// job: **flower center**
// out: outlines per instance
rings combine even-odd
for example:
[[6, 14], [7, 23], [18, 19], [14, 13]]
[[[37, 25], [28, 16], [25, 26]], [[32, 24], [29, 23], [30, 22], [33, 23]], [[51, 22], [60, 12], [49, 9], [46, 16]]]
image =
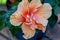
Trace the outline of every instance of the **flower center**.
[[[37, 11], [37, 9], [33, 10], [32, 8], [30, 11], [30, 9], [26, 11], [25, 11], [23, 15], [26, 21], [24, 22], [28, 25], [32, 25], [30, 24], [34, 23], [34, 19], [36, 18], [33, 17], [34, 15]], [[31, 12], [31, 10], [32, 10], [32, 11]]]

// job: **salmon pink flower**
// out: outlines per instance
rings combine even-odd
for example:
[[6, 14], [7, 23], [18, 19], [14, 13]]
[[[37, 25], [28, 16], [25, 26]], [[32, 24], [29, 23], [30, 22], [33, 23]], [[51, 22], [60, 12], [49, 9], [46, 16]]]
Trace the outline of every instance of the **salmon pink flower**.
[[42, 32], [45, 32], [48, 21], [48, 19], [52, 14], [52, 6], [51, 8], [50, 4], [47, 3], [41, 4], [40, 0], [33, 0], [30, 2], [27, 1], [29, 0], [21, 0], [23, 1], [18, 4], [18, 8], [17, 8], [16, 12], [15, 12], [10, 16], [10, 20], [11, 24], [15, 26], [20, 26], [18, 25], [22, 24], [21, 28], [24, 34], [23, 37], [26, 39], [28, 39], [34, 36], [36, 29], [42, 30]]
[[14, 0], [8, 0], [13, 3], [14, 2], [16, 1]]

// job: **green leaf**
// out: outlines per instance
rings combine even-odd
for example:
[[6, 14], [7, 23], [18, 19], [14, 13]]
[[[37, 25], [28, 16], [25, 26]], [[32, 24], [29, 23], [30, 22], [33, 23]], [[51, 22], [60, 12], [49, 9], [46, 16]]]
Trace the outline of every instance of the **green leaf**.
[[0, 11], [0, 16], [3, 15], [1, 16], [5, 15], [6, 11]]
[[4, 28], [5, 27], [4, 20], [1, 16], [0, 19], [1, 20], [0, 23], [0, 30]]
[[11, 28], [9, 29], [14, 36], [20, 31], [20, 28], [19, 27], [11, 26]]
[[6, 4], [7, 0], [1, 0], [3, 6], [3, 4]]
[[0, 5], [5, 5], [7, 1], [8, 0], [0, 0]]
[[[59, 17], [55, 16], [54, 12], [52, 12], [52, 16], [48, 19], [49, 21], [49, 25], [52, 29], [54, 27], [57, 22], [58, 18]], [[53, 9], [52, 11], [54, 11]]]
[[0, 30], [2, 30], [5, 26], [5, 20], [4, 16], [6, 12], [4, 11], [0, 11]]
[[60, 0], [57, 0], [58, 4], [59, 8], [60, 6]]

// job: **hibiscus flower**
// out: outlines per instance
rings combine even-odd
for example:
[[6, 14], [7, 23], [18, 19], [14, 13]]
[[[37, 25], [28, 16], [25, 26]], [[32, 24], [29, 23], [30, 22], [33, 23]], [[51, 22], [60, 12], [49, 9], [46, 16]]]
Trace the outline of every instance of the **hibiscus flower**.
[[34, 36], [34, 35], [36, 31], [36, 29], [41, 30], [43, 31], [41, 32], [45, 32], [46, 31], [46, 27], [48, 23], [48, 19], [52, 14], [52, 6], [51, 8], [50, 4], [46, 3], [42, 4], [40, 0], [33, 0], [30, 2], [27, 1], [29, 0], [21, 0], [23, 1], [19, 3], [18, 6], [17, 10], [10, 16], [10, 23], [15, 26], [20, 26], [18, 25], [22, 24], [21, 28], [23, 33], [24, 33], [23, 37], [26, 39], [28, 39]]

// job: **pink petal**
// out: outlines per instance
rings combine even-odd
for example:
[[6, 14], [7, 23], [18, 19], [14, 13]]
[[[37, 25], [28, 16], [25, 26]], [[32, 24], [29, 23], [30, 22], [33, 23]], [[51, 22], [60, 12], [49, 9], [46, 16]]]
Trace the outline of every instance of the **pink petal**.
[[25, 19], [18, 13], [17, 12], [17, 11], [11, 15], [10, 18], [10, 23], [15, 26], [19, 26], [21, 23], [25, 21]]
[[[30, 10], [33, 11], [35, 8], [40, 7], [42, 5], [40, 1], [41, 0], [32, 0], [29, 5]], [[32, 10], [32, 9], [33, 9], [33, 10]]]
[[26, 10], [27, 12], [29, 8], [28, 7], [29, 3], [28, 0], [21, 0], [23, 1], [18, 4], [18, 9], [16, 9], [20, 12], [24, 13]]
[[24, 23], [23, 22], [22, 29], [23, 33], [24, 33], [23, 37], [26, 39], [28, 39], [34, 36], [35, 32], [35, 30], [32, 30], [29, 25], [27, 25]]
[[46, 27], [41, 24], [38, 24], [38, 29], [41, 30], [43, 31], [41, 32], [45, 32], [46, 31]]
[[40, 16], [45, 19], [48, 19], [52, 14], [52, 7], [49, 5], [51, 4], [45, 3], [39, 8], [38, 7], [38, 12], [37, 10], [36, 15]]

